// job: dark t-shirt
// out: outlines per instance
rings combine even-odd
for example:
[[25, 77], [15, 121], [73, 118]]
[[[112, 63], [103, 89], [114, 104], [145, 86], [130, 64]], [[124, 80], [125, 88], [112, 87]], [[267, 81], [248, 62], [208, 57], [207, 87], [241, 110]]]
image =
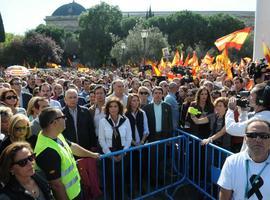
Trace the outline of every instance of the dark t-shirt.
[[[61, 178], [61, 158], [57, 151], [53, 149], [48, 147], [37, 156], [36, 161], [37, 165], [38, 165], [45, 175], [48, 181], [54, 180], [60, 178]], [[53, 140], [63, 146], [63, 144], [59, 143], [60, 141], [56, 139]], [[69, 146], [71, 146], [71, 142], [66, 140]]]

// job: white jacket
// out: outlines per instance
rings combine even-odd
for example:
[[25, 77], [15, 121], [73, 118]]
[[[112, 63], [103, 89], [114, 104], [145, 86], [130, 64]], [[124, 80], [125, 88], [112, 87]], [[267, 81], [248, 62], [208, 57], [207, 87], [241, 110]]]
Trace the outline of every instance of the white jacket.
[[[255, 114], [255, 115], [249, 119], [248, 118], [246, 114], [245, 117], [243, 115], [239, 117], [240, 121], [241, 122], [235, 122], [234, 117], [234, 111], [230, 109], [228, 109], [228, 110], [225, 117], [225, 124], [226, 132], [231, 135], [234, 136], [244, 137], [245, 135], [245, 133], [246, 127], [249, 122], [254, 120], [257, 119], [269, 122], [270, 124], [270, 111], [266, 110], [267, 111], [263, 111], [256, 113]], [[246, 145], [244, 141], [241, 151], [243, 151], [246, 147]]]
[[242, 117], [240, 122], [235, 122], [234, 117], [234, 112], [230, 109], [228, 109], [228, 110], [225, 117], [225, 122], [226, 132], [231, 135], [234, 136], [238, 136], [243, 137], [245, 136], [245, 132], [246, 126], [249, 122], [254, 120], [257, 119], [266, 121], [270, 123], [270, 111], [266, 110], [267, 111], [263, 111], [256, 113], [255, 114], [255, 115], [249, 119], [248, 119], [246, 114], [246, 119], [242, 119], [244, 118]]

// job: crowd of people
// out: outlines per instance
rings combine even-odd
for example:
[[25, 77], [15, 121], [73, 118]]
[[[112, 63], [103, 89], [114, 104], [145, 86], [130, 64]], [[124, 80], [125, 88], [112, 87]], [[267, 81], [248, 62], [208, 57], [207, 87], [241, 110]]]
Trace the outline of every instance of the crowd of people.
[[[245, 73], [236, 73], [234, 79], [229, 79], [224, 72], [206, 71], [201, 73], [200, 77], [186, 78], [174, 78], [169, 80], [165, 77], [156, 77], [144, 74], [134, 75], [129, 67], [111, 72], [98, 73], [92, 70], [88, 73], [81, 73], [77, 71], [52, 70], [43, 72], [34, 72], [26, 77], [1, 77], [0, 82], [0, 109], [1, 121], [0, 144], [0, 169], [1, 195], [8, 199], [37, 199], [41, 200], [54, 199], [83, 199], [83, 194], [80, 183], [80, 172], [76, 165], [76, 160], [87, 157], [98, 159], [100, 155], [168, 138], [175, 136], [175, 129], [182, 129], [202, 139], [201, 145], [212, 143], [235, 153], [245, 149], [249, 149], [249, 142], [243, 139], [246, 134], [246, 127], [255, 119], [270, 122], [270, 87], [265, 79], [263, 74], [255, 79], [253, 89], [248, 85], [252, 77]], [[108, 159], [105, 164], [109, 169], [114, 167], [116, 176], [121, 177], [121, 161], [125, 155], [118, 155], [113, 157], [115, 165]], [[122, 178], [118, 178], [115, 183], [116, 191], [120, 190]], [[138, 164], [139, 156], [135, 154], [132, 161]], [[264, 139], [259, 136], [246, 136], [250, 139]], [[43, 176], [38, 175], [35, 171], [42, 171]], [[151, 165], [157, 162], [152, 158]], [[156, 155], [154, 149], [151, 154]], [[158, 163], [158, 165], [162, 168], [162, 163]], [[113, 174], [108, 174], [109, 179]]]

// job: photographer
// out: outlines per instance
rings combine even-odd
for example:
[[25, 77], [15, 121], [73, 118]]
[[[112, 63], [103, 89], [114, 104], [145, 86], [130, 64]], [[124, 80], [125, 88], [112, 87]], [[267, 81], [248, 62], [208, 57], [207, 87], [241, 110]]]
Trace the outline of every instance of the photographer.
[[[254, 113], [250, 113], [249, 112], [250, 116], [249, 118], [248, 115], [244, 115], [243, 110], [243, 108], [239, 109], [240, 113], [239, 122], [236, 122], [234, 118], [234, 111], [238, 108], [237, 103], [237, 101], [235, 97], [230, 98], [229, 102], [228, 107], [229, 108], [226, 114], [225, 119], [226, 132], [231, 135], [234, 136], [239, 136], [243, 137], [245, 133], [246, 126], [249, 122], [250, 121], [257, 119], [262, 120], [269, 122], [270, 122], [270, 100], [269, 102], [270, 94], [270, 86], [265, 83], [261, 83], [256, 85], [255, 86], [251, 91], [250, 95], [249, 106], [254, 109]], [[241, 101], [238, 100], [238, 106], [239, 104]], [[242, 150], [245, 148], [243, 144], [242, 149]]]
[[269, 76], [267, 76], [267, 73], [269, 73], [269, 69], [268, 66], [265, 61], [267, 60], [263, 59], [265, 58], [261, 59], [259, 63], [257, 63], [253, 62], [249, 63], [247, 70], [250, 77], [253, 78], [255, 84], [263, 83], [264, 81], [268, 80]]

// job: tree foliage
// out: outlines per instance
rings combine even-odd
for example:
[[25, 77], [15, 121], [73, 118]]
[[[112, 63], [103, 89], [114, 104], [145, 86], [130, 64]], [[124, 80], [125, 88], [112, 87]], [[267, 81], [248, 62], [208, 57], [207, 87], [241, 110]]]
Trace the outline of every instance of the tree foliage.
[[[148, 37], [146, 38], [145, 47], [145, 52], [144, 49], [144, 45], [143, 41], [141, 37], [141, 32], [144, 28], [143, 24], [140, 22], [133, 28], [134, 29], [129, 31], [129, 34], [126, 39], [120, 41], [115, 44], [111, 51], [111, 56], [115, 58], [120, 62], [124, 62], [125, 63], [130, 62], [134, 64], [140, 64], [144, 57], [144, 54], [146, 59], [154, 60], [158, 60], [162, 55], [161, 49], [169, 46], [167, 39], [157, 27], [154, 27], [148, 28]], [[120, 48], [122, 43], [125, 43], [126, 47], [124, 51]]]
[[34, 32], [30, 32], [26, 34], [26, 36], [23, 41], [24, 47], [27, 54], [26, 56], [27, 62], [31, 64], [32, 65], [38, 64], [40, 66], [44, 66], [48, 61], [56, 63], [60, 63], [61, 61], [63, 51], [60, 46], [57, 45], [54, 40], [41, 34]]
[[38, 33], [43, 34], [48, 37], [52, 38], [56, 43], [58, 45], [63, 48], [64, 46], [66, 35], [66, 33], [64, 29], [56, 27], [57, 26], [50, 26], [42, 24], [40, 24], [34, 31]]
[[103, 2], [95, 7], [89, 9], [87, 13], [81, 16], [79, 21], [80, 29], [81, 27], [79, 38], [81, 50], [80, 52], [81, 58], [84, 62], [88, 62], [93, 66], [99, 66], [104, 63], [105, 63], [108, 58], [111, 49], [113, 45], [111, 34], [121, 35], [121, 26], [122, 14], [117, 6], [111, 6]]
[[5, 34], [4, 25], [2, 19], [1, 12], [0, 14], [0, 42], [4, 42], [5, 40]]

